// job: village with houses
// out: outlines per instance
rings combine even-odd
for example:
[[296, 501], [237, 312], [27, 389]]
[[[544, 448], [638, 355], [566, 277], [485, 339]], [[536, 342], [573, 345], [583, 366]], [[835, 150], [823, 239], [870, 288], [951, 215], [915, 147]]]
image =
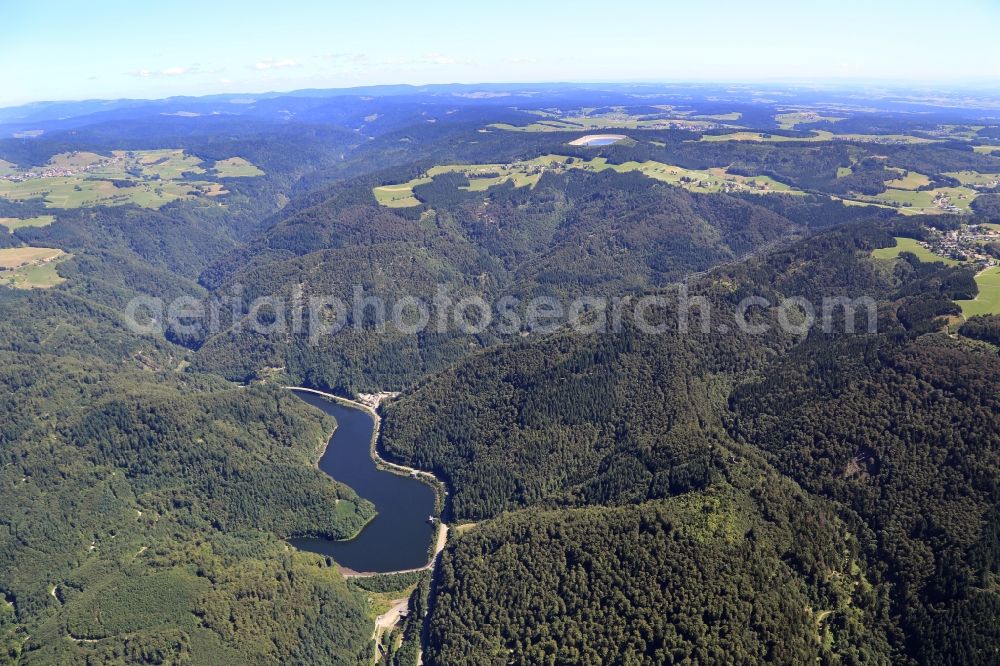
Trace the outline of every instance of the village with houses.
[[[52, 163], [43, 167], [37, 167], [25, 170], [12, 170], [8, 173], [0, 173], [0, 179], [15, 183], [44, 178], [58, 178], [71, 177], [86, 172], [124, 164], [128, 158], [135, 158], [133, 153], [121, 151], [115, 151], [110, 157], [98, 156], [94, 155], [95, 159], [78, 160], [74, 159], [79, 153], [69, 153], [64, 156], [57, 156], [63, 160], [53, 159]], [[87, 153], [88, 158], [94, 154]]]
[[934, 254], [956, 261], [976, 263], [981, 270], [996, 266], [1000, 263], [1000, 225], [980, 224], [963, 224], [958, 229], [939, 231], [932, 228], [927, 239], [918, 243]]

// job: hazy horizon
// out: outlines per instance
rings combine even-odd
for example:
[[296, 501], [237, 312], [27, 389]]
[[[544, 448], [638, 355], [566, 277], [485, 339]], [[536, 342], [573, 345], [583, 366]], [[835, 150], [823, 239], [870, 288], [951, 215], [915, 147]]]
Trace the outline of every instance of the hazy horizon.
[[75, 97], [35, 99], [19, 103], [0, 105], [0, 109], [12, 109], [36, 105], [96, 102], [122, 102], [129, 101], [152, 102], [174, 99], [239, 96], [280, 96], [311, 91], [321, 92], [400, 88], [409, 87], [419, 91], [430, 88], [465, 87], [493, 87], [528, 88], [540, 86], [595, 87], [609, 86], [718, 87], [771, 87], [775, 90], [825, 91], [841, 93], [869, 93], [880, 88], [888, 93], [943, 93], [947, 94], [970, 93], [993, 95], [1000, 101], [1000, 89], [991, 81], [973, 79], [947, 82], [870, 79], [750, 79], [734, 80], [693, 78], [687, 79], [642, 80], [638, 79], [623, 80], [501, 81], [458, 81], [438, 83], [423, 83], [395, 82], [351, 85], [277, 89], [246, 89], [189, 94], [183, 93], [158, 96]]
[[[833, 9], [781, 0], [704, 9], [676, 2], [650, 6], [631, 0], [622, 1], [610, 15], [603, 4], [585, 0], [568, 12], [557, 7], [509, 3], [502, 9], [446, 2], [418, 10], [394, 0], [375, 7], [342, 7], [313, 2], [216, 4], [174, 3], [168, 12], [149, 6], [107, 0], [78, 6], [41, 2], [8, 7], [5, 19], [8, 31], [0, 51], [19, 66], [4, 69], [0, 107], [17, 106], [32, 102], [101, 99], [160, 99], [168, 97], [408, 84], [416, 86], [455, 83], [667, 83], [927, 85], [942, 89], [989, 88], [1000, 79], [1000, 46], [991, 34], [1000, 21], [1000, 6], [985, 0], [957, 0], [948, 7], [949, 15], [963, 17], [961, 31], [940, 24], [935, 3], [891, 1], [875, 4], [849, 0]], [[451, 30], [458, 15], [466, 28]], [[38, 48], [42, 34], [50, 48]]]

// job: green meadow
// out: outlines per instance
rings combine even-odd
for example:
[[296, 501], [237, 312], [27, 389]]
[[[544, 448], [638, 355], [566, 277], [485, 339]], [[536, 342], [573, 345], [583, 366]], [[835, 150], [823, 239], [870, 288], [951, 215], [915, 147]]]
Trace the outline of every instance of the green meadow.
[[380, 205], [392, 208], [400, 208], [411, 207], [420, 205], [420, 202], [413, 194], [412, 188], [420, 184], [429, 183], [431, 179], [417, 179], [401, 185], [376, 187], [372, 190], [377, 201]]
[[711, 193], [739, 191], [760, 194], [776, 193], [803, 194], [798, 190], [766, 176], [749, 177], [728, 173], [723, 167], [700, 170], [687, 169], [654, 161], [609, 164], [605, 158], [581, 160], [559, 155], [547, 155], [535, 159], [509, 164], [444, 165], [434, 167], [421, 176], [405, 183], [385, 185], [373, 188], [373, 194], [380, 205], [388, 207], [410, 207], [419, 205], [420, 201], [414, 196], [413, 188], [430, 182], [435, 176], [445, 173], [462, 173], [469, 178], [469, 185], [461, 188], [467, 191], [485, 191], [492, 187], [511, 181], [515, 187], [535, 186], [545, 171], [560, 173], [573, 169], [598, 173], [610, 169], [621, 173], [638, 172], [650, 178], [698, 192]]
[[979, 138], [978, 132], [986, 127], [985, 125], [966, 125], [944, 124], [939, 126], [933, 131], [929, 133], [934, 136], [938, 136], [950, 139], [966, 140], [969, 141]]
[[235, 157], [216, 161], [214, 167], [217, 176], [223, 178], [252, 177], [263, 176], [264, 172], [256, 166], [243, 158]]
[[816, 112], [808, 111], [795, 111], [775, 115], [775, 120], [781, 129], [795, 129], [798, 125], [805, 124], [816, 123], [826, 121], [835, 122], [844, 120], [844, 117], [826, 116]]
[[727, 122], [739, 121], [742, 117], [742, 113], [738, 112], [730, 112], [723, 114], [709, 114], [693, 116], [693, 117], [698, 119], [713, 120]]
[[885, 192], [874, 196], [858, 195], [854, 198], [864, 201], [885, 204], [899, 209], [903, 214], [931, 214], [948, 212], [934, 204], [936, 196], [940, 194], [944, 195], [962, 212], [969, 212], [972, 201], [980, 194], [972, 189], [965, 187], [945, 187], [921, 191], [902, 189], [889, 189]]
[[13, 201], [42, 200], [47, 208], [74, 208], [131, 204], [149, 208], [159, 208], [171, 201], [220, 196], [227, 193], [225, 187], [209, 178], [252, 177], [263, 175], [263, 171], [241, 157], [217, 161], [214, 173], [209, 173], [201, 159], [178, 149], [161, 149], [138, 151], [114, 151], [108, 156], [85, 152], [62, 153], [53, 157], [48, 164], [27, 170], [38, 174], [53, 170], [72, 171], [17, 181], [0, 180], [0, 196]]
[[873, 253], [873, 257], [877, 259], [894, 259], [899, 257], [901, 253], [906, 252], [914, 254], [920, 261], [927, 262], [941, 262], [947, 265], [952, 266], [958, 265], [959, 262], [949, 258], [942, 257], [933, 253], [913, 239], [901, 237], [896, 237], [896, 247], [876, 249]]
[[834, 136], [832, 132], [821, 130], [815, 130], [813, 136], [807, 137], [790, 137], [759, 132], [743, 131], [726, 134], [716, 135], [704, 135], [700, 137], [700, 141], [708, 142], [735, 141], [765, 142], [772, 143], [797, 142], [820, 142], [832, 140]]
[[0, 285], [21, 289], [48, 288], [64, 282], [56, 270], [56, 265], [70, 256], [61, 250], [52, 248], [20, 247], [0, 250]]
[[628, 162], [618, 165], [610, 165], [602, 158], [598, 158], [593, 166], [596, 171], [611, 169], [622, 173], [626, 172], [637, 171], [648, 177], [693, 191], [708, 193], [715, 193], [729, 191], [742, 191], [760, 194], [775, 193], [804, 194], [799, 190], [766, 176], [749, 177], [731, 174], [725, 168], [711, 168], [704, 170], [688, 169], [652, 161], [642, 162]]
[[[955, 301], [962, 309], [963, 316], [967, 318], [978, 315], [995, 314], [1000, 314], [1000, 266], [995, 266], [977, 274], [975, 279], [979, 290], [976, 299]], [[915, 239], [896, 237], [896, 247], [876, 249], [873, 253], [873, 257], [877, 259], [896, 259], [903, 252], [913, 253], [921, 262], [940, 262], [950, 266], [957, 266], [960, 262], [937, 255], [920, 245]]]
[[97, 178], [73, 176], [35, 179], [14, 183], [0, 180], [0, 195], [14, 201], [24, 201], [34, 199], [43, 199], [47, 208], [59, 208], [63, 209], [111, 205], [133, 204], [149, 208], [159, 208], [166, 204], [179, 199], [190, 199], [200, 195], [213, 196], [224, 193], [218, 183], [180, 180], [150, 180], [128, 179], [131, 185], [122, 187], [111, 181]]
[[985, 174], [974, 171], [947, 172], [943, 175], [958, 179], [964, 186], [975, 187], [992, 188], [1000, 185], [1000, 174]]
[[790, 137], [759, 132], [743, 131], [719, 135], [704, 135], [700, 137], [700, 141], [714, 142], [719, 141], [744, 141], [774, 143], [799, 142], [825, 142], [837, 140], [841, 141], [880, 144], [918, 144], [935, 143], [937, 140], [905, 135], [835, 134], [826, 130], [811, 130], [813, 134], [807, 137]]
[[21, 228], [42, 227], [49, 226], [55, 221], [55, 217], [51, 215], [43, 215], [29, 218], [18, 218], [0, 217], [0, 226], [5, 226], [11, 233]]
[[66, 280], [58, 274], [56, 267], [57, 261], [44, 264], [24, 267], [8, 273], [0, 272], [0, 284], [6, 283], [10, 286], [20, 289], [46, 289], [60, 284]]
[[696, 118], [679, 118], [647, 119], [629, 115], [612, 113], [598, 116], [581, 116], [549, 117], [524, 126], [517, 126], [504, 123], [491, 124], [487, 127], [504, 131], [533, 132], [578, 131], [612, 129], [661, 129], [669, 127], [683, 129], [704, 130], [719, 126], [719, 122], [737, 120], [739, 115], [735, 113], [718, 116], [700, 116]]
[[899, 170], [901, 177], [886, 182], [886, 186], [891, 189], [908, 190], [916, 190], [921, 187], [929, 185], [931, 181], [927, 175], [912, 171], [906, 172]]
[[[536, 184], [541, 175], [541, 170], [545, 167], [555, 167], [560, 163], [564, 163], [568, 158], [560, 156], [550, 155], [508, 165], [496, 164], [452, 165], [440, 165], [432, 167], [422, 176], [401, 184], [386, 185], [373, 188], [373, 193], [379, 204], [389, 207], [410, 207], [419, 205], [420, 201], [413, 195], [413, 188], [431, 182], [434, 177], [446, 173], [464, 173], [470, 180], [470, 184], [462, 189], [469, 191], [485, 191], [491, 187], [510, 180], [518, 187]], [[477, 177], [477, 174], [490, 174], [486, 177]]]
[[978, 315], [1000, 314], [1000, 266], [996, 266], [982, 272], [975, 277], [979, 290], [977, 298], [973, 300], [955, 301], [962, 309], [963, 314], [966, 318]]

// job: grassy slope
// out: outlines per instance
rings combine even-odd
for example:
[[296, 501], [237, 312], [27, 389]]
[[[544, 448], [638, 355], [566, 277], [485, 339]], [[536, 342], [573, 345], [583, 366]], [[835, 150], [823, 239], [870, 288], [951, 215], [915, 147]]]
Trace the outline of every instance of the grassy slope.
[[55, 268], [58, 263], [68, 258], [67, 254], [62, 250], [51, 248], [27, 247], [0, 249], [0, 285], [5, 285], [23, 289], [52, 287], [64, 281]]
[[957, 261], [937, 255], [920, 245], [916, 240], [910, 238], [896, 237], [896, 246], [888, 248], [884, 248], [878, 249], [873, 252], [873, 256], [877, 259], [894, 259], [899, 257], [902, 252], [909, 252], [917, 256], [921, 261], [930, 262], [941, 262], [950, 266], [958, 265]]
[[[541, 168], [560, 173], [573, 169], [595, 172], [613, 170], [621, 173], [638, 172], [650, 178], [702, 193], [715, 193], [734, 188], [753, 193], [770, 193], [803, 194], [799, 190], [766, 176], [750, 177], [728, 173], [724, 168], [698, 170], [669, 165], [654, 161], [609, 164], [604, 157], [585, 161], [573, 160], [563, 155], [548, 155], [511, 165], [495, 164], [445, 165], [432, 167], [425, 176], [400, 184], [386, 185], [373, 188], [373, 194], [380, 204], [389, 207], [415, 207], [421, 203], [413, 194], [413, 187], [430, 182], [433, 177], [445, 173], [459, 172], [471, 176], [466, 191], [482, 191], [511, 180], [517, 187], [534, 186], [541, 177]], [[473, 177], [477, 171], [499, 174], [495, 176], [481, 178]]]
[[51, 225], [55, 220], [55, 216], [49, 215], [44, 215], [27, 218], [16, 218], [4, 217], [0, 218], [0, 226], [6, 226], [11, 233], [22, 228], [39, 228]]
[[966, 300], [957, 302], [966, 318], [978, 315], [995, 314], [1000, 314], [1000, 265], [987, 270], [977, 275], [976, 282], [979, 288], [979, 294], [975, 300]]
[[[72, 208], [132, 204], [149, 208], [159, 208], [172, 201], [218, 196], [227, 192], [220, 184], [211, 180], [189, 179], [188, 176], [205, 176], [207, 172], [201, 159], [178, 149], [158, 149], [131, 152], [113, 151], [110, 157], [85, 152], [65, 153], [54, 156], [47, 165], [33, 169], [35, 173], [50, 169], [71, 169], [77, 172], [70, 175], [47, 176], [20, 181], [0, 180], [0, 196], [14, 201], [42, 199], [48, 208]], [[216, 168], [218, 177], [251, 177], [263, 175], [263, 171], [241, 157], [218, 161]]]

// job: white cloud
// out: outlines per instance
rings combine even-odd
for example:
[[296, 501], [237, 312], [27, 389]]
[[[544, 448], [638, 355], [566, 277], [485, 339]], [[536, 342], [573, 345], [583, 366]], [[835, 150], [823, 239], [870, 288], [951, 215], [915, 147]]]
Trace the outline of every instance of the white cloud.
[[339, 52], [334, 53], [326, 53], [315, 57], [325, 60], [348, 63], [359, 65], [363, 65], [372, 64], [372, 59], [367, 55], [363, 53]]
[[435, 53], [424, 54], [426, 59], [429, 63], [437, 65], [453, 65], [457, 63], [456, 59], [447, 55], [435, 52]]
[[266, 70], [274, 69], [296, 67], [300, 65], [295, 59], [285, 58], [287, 59], [273, 60], [266, 60], [255, 63], [254, 68], [261, 71]]
[[187, 67], [174, 66], [157, 71], [144, 68], [128, 72], [128, 74], [136, 77], [145, 78], [163, 76], [179, 76], [187, 74], [193, 71], [192, 69]]

